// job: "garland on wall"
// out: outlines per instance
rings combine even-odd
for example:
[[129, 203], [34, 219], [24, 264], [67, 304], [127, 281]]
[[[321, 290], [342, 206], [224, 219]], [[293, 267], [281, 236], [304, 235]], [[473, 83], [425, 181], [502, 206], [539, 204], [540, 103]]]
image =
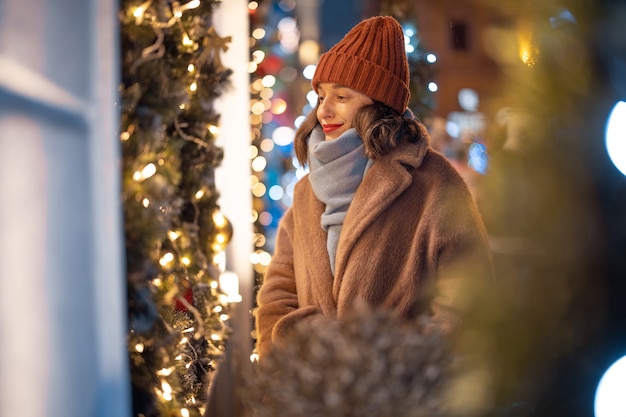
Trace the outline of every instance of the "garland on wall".
[[229, 85], [230, 70], [221, 65], [220, 54], [227, 49], [230, 38], [218, 36], [210, 21], [218, 1], [194, 0], [184, 3], [167, 0], [121, 0], [120, 10], [122, 82], [120, 88], [123, 192], [129, 320], [128, 341], [132, 384], [133, 416], [203, 416], [215, 374], [231, 331], [229, 324], [229, 298], [220, 285], [220, 277], [224, 271], [223, 252], [230, 239], [232, 228], [220, 211], [214, 177], [215, 168], [222, 162], [223, 152], [215, 143], [220, 118], [213, 106], [214, 101]]

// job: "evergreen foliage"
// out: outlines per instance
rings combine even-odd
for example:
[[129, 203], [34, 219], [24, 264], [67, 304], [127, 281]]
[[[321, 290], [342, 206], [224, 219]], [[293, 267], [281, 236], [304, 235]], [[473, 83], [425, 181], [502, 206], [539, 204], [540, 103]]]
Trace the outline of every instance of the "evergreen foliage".
[[210, 22], [217, 1], [193, 1], [183, 4], [167, 0], [140, 1], [124, 0], [120, 3], [121, 54], [121, 126], [124, 223], [125, 227], [129, 322], [128, 341], [133, 392], [133, 414], [147, 416], [202, 415], [230, 330], [228, 323], [228, 305], [218, 286], [220, 269], [214, 258], [230, 236], [227, 223], [221, 222], [214, 172], [221, 162], [224, 152], [214, 143], [219, 118], [212, 103], [229, 85], [230, 70], [222, 66], [219, 54], [227, 48], [228, 38], [219, 38]]

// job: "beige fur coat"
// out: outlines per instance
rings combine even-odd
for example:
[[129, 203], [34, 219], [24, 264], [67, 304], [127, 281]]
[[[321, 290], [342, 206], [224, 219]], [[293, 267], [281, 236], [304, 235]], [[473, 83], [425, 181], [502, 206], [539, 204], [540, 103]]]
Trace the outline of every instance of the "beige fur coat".
[[320, 218], [325, 206], [316, 198], [307, 175], [296, 184], [292, 206], [281, 219], [276, 240], [275, 252], [257, 297], [258, 307], [256, 314], [257, 350], [261, 358], [273, 344], [279, 343], [295, 324], [308, 317], [322, 315], [329, 319], [339, 318], [358, 302], [364, 302], [373, 307], [389, 309], [410, 320], [423, 313], [432, 314], [434, 322], [449, 330], [457, 327], [459, 314], [467, 303], [466, 290], [477, 282], [493, 279], [493, 269], [484, 226], [472, 196], [463, 180], [444, 157], [430, 148], [425, 142], [402, 145], [374, 163], [366, 173], [348, 210], [337, 248], [335, 277], [331, 272], [326, 243], [327, 235], [320, 225]]

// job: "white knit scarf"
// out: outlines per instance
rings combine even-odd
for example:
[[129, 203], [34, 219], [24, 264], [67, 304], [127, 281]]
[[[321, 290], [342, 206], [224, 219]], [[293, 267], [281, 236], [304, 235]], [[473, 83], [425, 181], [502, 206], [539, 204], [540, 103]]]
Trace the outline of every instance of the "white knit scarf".
[[332, 273], [335, 274], [335, 257], [340, 234], [348, 208], [369, 164], [362, 141], [353, 127], [334, 140], [326, 141], [321, 127], [316, 127], [310, 135], [308, 145], [308, 155], [310, 170], [309, 178], [317, 198], [325, 204], [325, 210], [321, 217], [321, 226], [328, 233], [327, 246]]

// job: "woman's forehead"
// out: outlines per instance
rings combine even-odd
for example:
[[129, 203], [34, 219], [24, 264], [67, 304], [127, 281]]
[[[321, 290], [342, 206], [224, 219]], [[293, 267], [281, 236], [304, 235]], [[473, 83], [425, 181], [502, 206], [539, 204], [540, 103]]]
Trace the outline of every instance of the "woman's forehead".
[[326, 91], [333, 90], [344, 89], [348, 89], [354, 91], [356, 91], [342, 84], [336, 83], [325, 82], [323, 83], [319, 83], [318, 85], [318, 89], [321, 89]]

